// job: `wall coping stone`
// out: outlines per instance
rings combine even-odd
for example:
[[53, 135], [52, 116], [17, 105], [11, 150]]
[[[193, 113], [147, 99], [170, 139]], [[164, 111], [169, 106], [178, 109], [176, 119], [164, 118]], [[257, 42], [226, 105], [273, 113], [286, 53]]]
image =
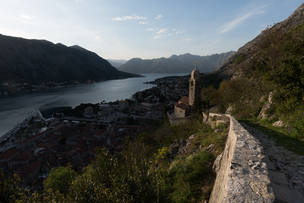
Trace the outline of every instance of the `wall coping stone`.
[[[275, 196], [271, 184], [266, 163], [266, 158], [263, 154], [263, 147], [259, 140], [252, 135], [234, 118], [231, 115], [225, 114], [230, 120], [230, 127], [224, 151], [217, 159], [214, 166], [217, 170], [217, 175], [209, 202], [213, 203], [234, 202], [274, 202]], [[212, 114], [209, 116], [219, 116], [222, 114]]]

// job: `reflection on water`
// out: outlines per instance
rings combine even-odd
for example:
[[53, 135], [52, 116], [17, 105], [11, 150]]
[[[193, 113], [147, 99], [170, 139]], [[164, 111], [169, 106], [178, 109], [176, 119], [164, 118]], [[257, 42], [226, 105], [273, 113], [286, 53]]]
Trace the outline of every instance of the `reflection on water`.
[[154, 79], [174, 75], [185, 75], [183, 74], [145, 74], [146, 77], [115, 80], [111, 80], [103, 82], [92, 84], [62, 89], [45, 93], [33, 94], [17, 97], [0, 99], [0, 136], [12, 128], [13, 128], [16, 123], [20, 122], [33, 111], [38, 109], [41, 107], [47, 107], [70, 106], [74, 107], [82, 103], [97, 103], [103, 100], [108, 101], [112, 101], [129, 98], [136, 92], [152, 87], [154, 85], [148, 84], [144, 84], [144, 82], [156, 80]]

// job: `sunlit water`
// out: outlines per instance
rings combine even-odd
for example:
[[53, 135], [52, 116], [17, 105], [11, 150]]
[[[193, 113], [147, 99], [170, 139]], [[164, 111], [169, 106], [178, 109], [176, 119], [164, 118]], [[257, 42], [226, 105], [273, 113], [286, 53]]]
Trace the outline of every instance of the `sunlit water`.
[[186, 75], [184, 74], [146, 74], [145, 77], [115, 80], [111, 80], [94, 84], [82, 85], [58, 90], [45, 93], [31, 94], [23, 96], [1, 99], [0, 100], [0, 136], [7, 132], [9, 130], [13, 128], [16, 124], [20, 122], [32, 112], [39, 109], [41, 107], [45, 108], [50, 107], [69, 106], [74, 107], [82, 103], [97, 103], [103, 100], [108, 101], [112, 101], [129, 98], [136, 92], [152, 87], [152, 84], [145, 84], [143, 82], [152, 81], [158, 78], [175, 75]]

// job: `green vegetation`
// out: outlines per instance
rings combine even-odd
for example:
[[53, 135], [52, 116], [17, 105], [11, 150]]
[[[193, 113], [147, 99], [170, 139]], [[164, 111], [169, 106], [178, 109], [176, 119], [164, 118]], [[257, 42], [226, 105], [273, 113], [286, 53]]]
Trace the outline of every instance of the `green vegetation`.
[[208, 199], [211, 192], [212, 186], [212, 182], [214, 177], [211, 169], [214, 158], [214, 156], [207, 152], [203, 151], [193, 156], [177, 160], [175, 164], [170, 171], [170, 175], [172, 183], [172, 187], [173, 191], [172, 190], [171, 196], [172, 202], [197, 202], [201, 199]]
[[[215, 133], [210, 127], [205, 124], [202, 124], [198, 115], [196, 118], [186, 124], [177, 126], [171, 126], [166, 122], [153, 132], [145, 133], [140, 136], [141, 140], [147, 145], [154, 146], [159, 149], [154, 154], [156, 166], [165, 174], [164, 179], [165, 183], [164, 187], [168, 197], [167, 202], [197, 202], [208, 199], [210, 194], [215, 176], [211, 169], [215, 157], [223, 151], [227, 133], [227, 126], [220, 126], [218, 129], [219, 133]], [[171, 143], [182, 143], [181, 140], [188, 139], [190, 135], [194, 135], [191, 140], [184, 149], [184, 154], [177, 153]], [[211, 149], [207, 149], [211, 144], [215, 145]]]
[[193, 134], [197, 132], [202, 128], [204, 128], [204, 124], [203, 126], [201, 121], [199, 115], [192, 119], [192, 121], [187, 123], [187, 124], [175, 126], [170, 126], [169, 122], [166, 120], [158, 126], [157, 126], [153, 132], [146, 132], [139, 135], [139, 140], [148, 145], [153, 145], [151, 146], [156, 147], [160, 148], [164, 146], [167, 146], [171, 144], [176, 140], [180, 140], [188, 138], [191, 134]]
[[5, 178], [3, 173], [1, 169], [0, 170], [0, 202], [6, 202], [10, 203], [11, 202], [15, 202], [16, 199], [20, 198], [20, 193], [22, 193], [22, 191], [19, 186], [20, 183], [20, 179], [16, 176], [8, 178]]
[[246, 57], [244, 55], [240, 54], [239, 54], [237, 55], [236, 55], [234, 59], [237, 64], [239, 64], [243, 62], [244, 60], [245, 62]]
[[[280, 120], [286, 124], [279, 137], [280, 143], [287, 142], [282, 145], [289, 149], [293, 148], [289, 138], [303, 144], [304, 138], [304, 63], [303, 57], [304, 53], [304, 25], [300, 24], [290, 28], [272, 29], [264, 32], [263, 35], [256, 39], [251, 47], [244, 51], [238, 53], [232, 58], [232, 62], [228, 66], [233, 69], [234, 75], [233, 79], [224, 80], [222, 81], [213, 79], [219, 83], [214, 85], [210, 82], [211, 87], [202, 89], [203, 98], [202, 103], [205, 110], [215, 107], [218, 112], [224, 113], [230, 107], [232, 107], [232, 113], [237, 119], [256, 120], [262, 108], [267, 101], [270, 92], [273, 92], [272, 103], [266, 113], [268, 114], [268, 120], [259, 122], [260, 124], [264, 122], [263, 127], [273, 131], [271, 123]], [[302, 150], [295, 147], [297, 152]], [[282, 139], [285, 135], [286, 139]]]
[[205, 110], [213, 106], [217, 107], [218, 111], [224, 113], [229, 107], [233, 107], [233, 115], [240, 118], [252, 118], [257, 117], [264, 103], [259, 99], [266, 94], [269, 85], [266, 83], [261, 84], [249, 79], [245, 78], [238, 78], [240, 79], [229, 80], [225, 80], [221, 82], [218, 89], [216, 89], [211, 86], [207, 88], [203, 88], [201, 94], [203, 95], [202, 100], [203, 105]]
[[77, 173], [70, 167], [72, 166], [68, 166], [66, 167], [60, 167], [51, 169], [50, 173], [48, 177], [43, 183], [45, 189], [50, 189], [54, 191], [58, 191], [62, 193], [67, 193], [70, 186], [72, 184], [72, 180], [76, 177]]
[[241, 122], [243, 122], [250, 126], [254, 127], [264, 133], [271, 137], [278, 145], [282, 146], [291, 151], [301, 155], [304, 155], [304, 142], [300, 140], [293, 134], [288, 132], [287, 128], [283, 128], [273, 127], [271, 122], [264, 120], [259, 120], [261, 121], [255, 120], [241, 120]]
[[208, 126], [201, 123], [199, 115], [187, 124], [171, 127], [166, 121], [157, 127], [152, 131], [141, 134], [138, 139], [125, 145], [122, 151], [118, 153], [112, 154], [104, 149], [99, 149], [95, 160], [80, 172], [76, 172], [69, 166], [55, 168], [51, 170], [49, 175], [43, 182], [44, 190], [39, 192], [33, 192], [25, 190], [16, 179], [11, 179], [5, 180], [1, 173], [0, 196], [1, 202], [199, 202], [208, 199], [210, 194], [215, 176], [212, 170], [212, 165], [215, 158], [223, 150], [227, 132], [227, 126], [221, 126], [217, 128], [218, 134]]

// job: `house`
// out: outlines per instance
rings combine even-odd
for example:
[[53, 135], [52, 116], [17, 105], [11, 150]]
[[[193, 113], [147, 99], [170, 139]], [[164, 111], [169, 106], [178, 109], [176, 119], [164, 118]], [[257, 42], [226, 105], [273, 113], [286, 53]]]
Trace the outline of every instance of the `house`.
[[184, 118], [190, 115], [191, 108], [189, 104], [189, 98], [186, 96], [182, 97], [174, 106], [174, 113], [176, 118]]

